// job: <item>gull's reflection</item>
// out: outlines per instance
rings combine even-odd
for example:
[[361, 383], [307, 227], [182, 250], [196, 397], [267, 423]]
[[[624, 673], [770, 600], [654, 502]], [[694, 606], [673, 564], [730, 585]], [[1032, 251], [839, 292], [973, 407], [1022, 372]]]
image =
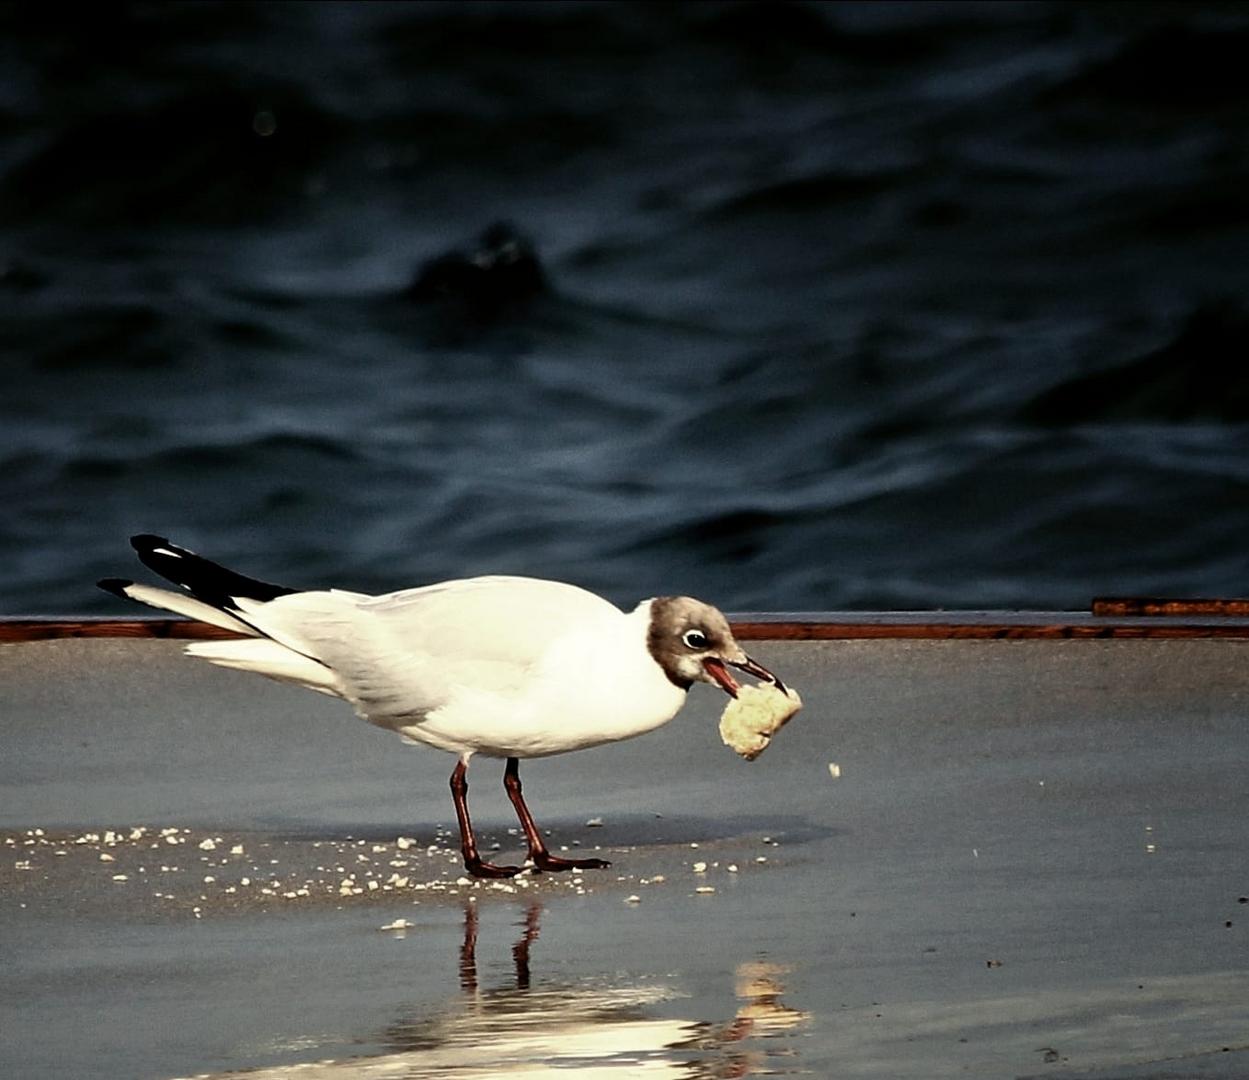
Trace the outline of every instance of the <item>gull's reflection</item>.
[[397, 1074], [409, 1079], [444, 1076], [453, 1067], [457, 1078], [517, 1073], [580, 1080], [611, 1076], [679, 1076], [695, 1080], [708, 1080], [796, 1070], [793, 1048], [780, 1037], [806, 1021], [808, 1015], [783, 1003], [783, 966], [759, 961], [738, 963], [735, 973], [736, 1013], [721, 1022], [654, 1016], [655, 1006], [680, 997], [670, 986], [629, 983], [610, 985], [600, 980], [571, 985], [532, 982], [529, 954], [540, 933], [541, 905], [535, 902], [526, 909], [512, 953], [514, 973], [511, 981], [483, 990], [477, 972], [478, 906], [466, 904], [459, 967], [462, 1007], [389, 1028], [385, 1038], [397, 1053], [409, 1059], [413, 1070]]
[[[476, 948], [478, 933], [478, 912], [476, 903], [467, 903], [464, 909], [464, 938], [460, 952], [460, 984], [465, 994], [474, 995], [478, 989], [476, 966]], [[540, 936], [539, 920], [542, 909], [541, 903], [535, 902], [528, 907], [523, 923], [523, 934], [512, 948], [517, 990], [528, 990], [530, 985], [529, 956], [530, 945]]]
[[478, 973], [479, 916], [476, 903], [466, 904], [458, 973], [461, 993], [458, 1000], [431, 1013], [391, 1024], [379, 1035], [387, 1053], [228, 1074], [258, 1080], [341, 1080], [378, 1077], [388, 1080], [470, 1080], [521, 1075], [530, 1080], [602, 1080], [629, 1077], [681, 1077], [687, 1080], [712, 1080], [801, 1071], [793, 1047], [784, 1037], [807, 1020], [809, 1015], [783, 1003], [784, 967], [761, 961], [740, 962], [735, 969], [735, 1011], [716, 1020], [669, 1017], [681, 995], [671, 986], [598, 978], [568, 984], [531, 976], [531, 951], [540, 934], [542, 907], [536, 902], [525, 909], [512, 950], [512, 973], [497, 986], [484, 987]]

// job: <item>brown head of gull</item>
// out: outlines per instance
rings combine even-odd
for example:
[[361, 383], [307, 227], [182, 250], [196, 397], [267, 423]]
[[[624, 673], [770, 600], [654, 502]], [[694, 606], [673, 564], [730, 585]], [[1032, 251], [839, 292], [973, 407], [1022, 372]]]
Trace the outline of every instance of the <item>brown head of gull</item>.
[[647, 647], [652, 657], [672, 682], [683, 689], [689, 689], [694, 682], [705, 682], [718, 686], [735, 698], [739, 687], [726, 667], [730, 665], [783, 688], [779, 679], [748, 656], [735, 641], [727, 618], [714, 606], [690, 597], [658, 597], [650, 601]]
[[730, 667], [780, 686], [780, 680], [740, 649], [722, 612], [692, 597], [661, 597], [643, 601], [627, 613], [596, 594], [566, 583], [521, 577], [491, 576], [455, 580], [374, 596], [340, 590], [296, 590], [240, 575], [157, 536], [143, 534], [130, 540], [143, 564], [182, 588], [181, 592], [121, 579], [106, 579], [98, 584], [109, 592], [236, 632], [241, 639], [193, 643], [184, 651], [209, 662], [295, 684], [348, 701], [362, 719], [413, 741], [453, 753], [458, 759], [450, 780], [466, 869], [477, 877], [508, 877], [522, 871], [521, 866], [491, 864], [481, 858], [467, 805], [469, 761], [476, 754], [505, 759], [504, 786], [526, 836], [529, 863], [537, 872], [606, 867], [602, 859], [566, 859], [550, 854], [524, 800], [519, 775], [519, 759], [554, 755], [634, 737], [664, 725], [678, 712], [694, 682], [710, 683], [735, 697], [739, 688]]

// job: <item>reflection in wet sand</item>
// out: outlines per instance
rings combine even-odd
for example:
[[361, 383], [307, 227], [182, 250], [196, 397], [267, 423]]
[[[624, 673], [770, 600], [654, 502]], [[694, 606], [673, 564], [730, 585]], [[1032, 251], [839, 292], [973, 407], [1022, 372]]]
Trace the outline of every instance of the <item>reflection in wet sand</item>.
[[587, 1080], [603, 1077], [682, 1077], [688, 1080], [713, 1080], [800, 1071], [794, 1048], [781, 1038], [808, 1020], [808, 1014], [782, 1003], [784, 967], [760, 961], [739, 962], [735, 974], [736, 1013], [721, 1022], [650, 1016], [655, 1005], [681, 996], [664, 985], [553, 984], [531, 979], [530, 952], [540, 933], [541, 904], [529, 905], [520, 923], [521, 935], [512, 948], [514, 975], [505, 986], [482, 988], [477, 969], [478, 911], [475, 903], [465, 905], [464, 934], [459, 960], [460, 1000], [451, 1008], [391, 1025], [381, 1035], [390, 1052], [375, 1056], [266, 1068], [231, 1074], [258, 1080], [344, 1080], [347, 1076], [364, 1080], [422, 1080], [452, 1076], [461, 1080], [511, 1075]]

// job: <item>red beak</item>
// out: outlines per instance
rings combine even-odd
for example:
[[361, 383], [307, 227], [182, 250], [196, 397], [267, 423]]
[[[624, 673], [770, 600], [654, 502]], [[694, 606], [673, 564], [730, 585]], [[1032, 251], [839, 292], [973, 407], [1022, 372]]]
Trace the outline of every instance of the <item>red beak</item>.
[[[736, 699], [739, 685], [727, 669], [726, 662], [717, 657], [707, 657], [702, 661], [704, 669], [726, 693]], [[741, 661], [728, 661], [735, 667], [755, 677], [771, 683], [785, 693], [785, 688], [780, 679], [748, 656]]]
[[705, 670], [730, 697], [736, 698], [739, 686], [727, 669], [725, 663], [717, 657], [707, 657], [702, 662]]

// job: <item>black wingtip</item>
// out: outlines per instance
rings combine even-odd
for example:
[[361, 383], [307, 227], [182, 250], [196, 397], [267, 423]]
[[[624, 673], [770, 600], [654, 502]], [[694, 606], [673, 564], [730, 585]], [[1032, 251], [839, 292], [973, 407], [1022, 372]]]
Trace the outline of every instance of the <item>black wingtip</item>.
[[244, 597], [265, 602], [297, 590], [240, 575], [162, 537], [152, 534], [136, 534], [129, 540], [144, 565], [166, 579], [185, 588], [197, 599], [222, 610], [237, 611], [237, 598]]
[[117, 578], [107, 578], [99, 580], [96, 584], [99, 588], [122, 599], [132, 599], [126, 594], [125, 589], [133, 585], [133, 581]]
[[150, 550], [156, 547], [170, 547], [170, 541], [166, 538], [152, 534], [136, 534], [130, 538], [130, 544], [137, 551], [141, 552]]

